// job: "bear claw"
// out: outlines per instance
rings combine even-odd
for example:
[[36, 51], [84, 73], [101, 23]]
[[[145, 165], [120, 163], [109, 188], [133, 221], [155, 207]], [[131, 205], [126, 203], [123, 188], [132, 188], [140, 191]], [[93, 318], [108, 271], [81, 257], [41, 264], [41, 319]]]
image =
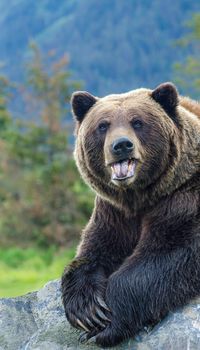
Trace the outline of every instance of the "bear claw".
[[83, 329], [87, 332], [89, 332], [89, 329], [78, 319], [76, 319], [77, 324]]
[[98, 296], [97, 295], [96, 299], [98, 303], [101, 307], [107, 311], [111, 312], [107, 305], [106, 304], [103, 299]]
[[99, 317], [104, 321], [111, 322], [111, 320], [98, 308], [96, 308], [96, 312]]

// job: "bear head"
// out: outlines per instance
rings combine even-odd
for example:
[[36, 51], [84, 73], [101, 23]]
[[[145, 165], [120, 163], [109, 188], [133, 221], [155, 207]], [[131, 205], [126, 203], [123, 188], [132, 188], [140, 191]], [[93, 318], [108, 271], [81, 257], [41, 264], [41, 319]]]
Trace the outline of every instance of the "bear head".
[[[111, 95], [101, 98], [96, 97], [87, 92], [75, 92], [72, 96], [72, 111], [76, 121], [76, 138], [75, 157], [79, 170], [83, 177], [96, 192], [107, 198], [114, 196], [116, 192], [145, 190], [150, 186], [156, 183], [162, 177], [170, 171], [174, 173], [175, 165], [180, 159], [182, 119], [178, 111], [179, 97], [176, 87], [171, 83], [163, 83], [154, 90], [143, 89], [138, 89], [122, 94]], [[168, 180], [170, 176], [168, 173]]]

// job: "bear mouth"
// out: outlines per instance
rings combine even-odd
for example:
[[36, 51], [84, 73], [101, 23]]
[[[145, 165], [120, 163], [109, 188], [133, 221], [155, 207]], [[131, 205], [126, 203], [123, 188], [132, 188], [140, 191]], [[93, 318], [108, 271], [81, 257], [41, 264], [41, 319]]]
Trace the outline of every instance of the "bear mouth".
[[117, 162], [111, 164], [112, 176], [112, 180], [116, 180], [120, 181], [125, 180], [134, 176], [135, 172], [136, 163], [135, 159], [127, 159], [125, 160], [124, 160]]

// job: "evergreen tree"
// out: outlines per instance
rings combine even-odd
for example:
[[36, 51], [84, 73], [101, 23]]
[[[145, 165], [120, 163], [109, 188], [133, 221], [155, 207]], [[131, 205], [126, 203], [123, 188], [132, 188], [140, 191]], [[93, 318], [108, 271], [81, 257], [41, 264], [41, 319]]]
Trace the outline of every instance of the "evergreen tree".
[[78, 88], [79, 84], [71, 80], [71, 75], [68, 69], [68, 60], [66, 55], [57, 60], [51, 51], [46, 58], [42, 58], [40, 51], [36, 45], [32, 43], [32, 53], [31, 60], [27, 66], [27, 82], [23, 89], [25, 93], [29, 111], [31, 111], [31, 121], [29, 118], [18, 121], [13, 121], [9, 127], [7, 147], [7, 166], [3, 173], [4, 188], [7, 188], [5, 202], [1, 209], [1, 220], [2, 234], [1, 242], [4, 238], [9, 242], [17, 241], [27, 243], [33, 241], [41, 245], [47, 245], [53, 243], [62, 244], [73, 239], [88, 218], [92, 204], [93, 196], [80, 179], [72, 155], [72, 146], [68, 141], [68, 136], [71, 132], [67, 119], [69, 108], [69, 101], [73, 90]]

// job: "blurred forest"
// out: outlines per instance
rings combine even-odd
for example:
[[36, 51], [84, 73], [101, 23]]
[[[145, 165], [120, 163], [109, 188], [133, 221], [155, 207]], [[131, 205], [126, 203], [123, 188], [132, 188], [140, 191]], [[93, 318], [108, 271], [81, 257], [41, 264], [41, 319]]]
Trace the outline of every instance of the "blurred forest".
[[[0, 82], [0, 222], [0, 252], [1, 270], [5, 272], [0, 276], [0, 295], [5, 292], [4, 284], [13, 279], [14, 284], [10, 284], [11, 294], [15, 293], [16, 280], [21, 279], [22, 291], [26, 290], [26, 281], [30, 289], [32, 283], [36, 288], [34, 281], [52, 279], [55, 274], [41, 277], [36, 270], [44, 269], [49, 264], [53, 264], [48, 271], [48, 275], [54, 265], [54, 255], [59, 252], [60, 265], [59, 274], [62, 270], [69, 254], [72, 259], [74, 252], [74, 246], [77, 242], [81, 230], [90, 216], [94, 195], [81, 179], [74, 162], [69, 136], [73, 133], [72, 128], [66, 120], [66, 116], [69, 112], [69, 102], [72, 91], [80, 88], [80, 83], [73, 80], [68, 67], [69, 61], [66, 55], [56, 59], [54, 50], [43, 56], [37, 46], [32, 42], [31, 47], [31, 58], [26, 68], [26, 78], [24, 86], [17, 86], [1, 75]], [[14, 118], [8, 110], [7, 106], [15, 88], [23, 95], [27, 109], [27, 117], [20, 119]], [[69, 247], [66, 254], [60, 252], [59, 247]], [[20, 273], [9, 271], [8, 267], [20, 269]], [[24, 265], [25, 273], [21, 271]]]
[[183, 37], [178, 40], [176, 44], [181, 49], [187, 48], [189, 50], [189, 54], [185, 56], [187, 57], [181, 62], [176, 62], [174, 65], [174, 79], [176, 83], [180, 88], [183, 91], [191, 97], [196, 98], [194, 99], [200, 100], [200, 12], [193, 14], [192, 18], [185, 23], [185, 25], [188, 29], [188, 33]]
[[1, 78], [0, 134], [1, 138], [0, 209], [0, 246], [19, 243], [25, 245], [34, 243], [40, 246], [45, 247], [51, 244], [64, 245], [77, 235], [90, 214], [92, 198], [89, 190], [83, 183], [76, 169], [72, 155], [72, 150], [68, 141], [69, 129], [64, 120], [68, 111], [71, 94], [73, 90], [80, 88], [79, 83], [73, 81], [68, 68], [68, 59], [65, 55], [58, 60], [53, 61], [53, 53], [49, 52], [52, 62], [47, 67], [37, 46], [32, 43], [32, 58], [27, 67], [27, 74], [26, 85], [20, 88], [32, 113], [37, 113], [34, 119], [19, 120], [12, 118], [7, 109], [7, 102], [9, 98], [9, 88], [11, 84], [5, 78]]
[[[5, 16], [0, 21], [0, 30], [3, 24], [7, 24], [8, 32], [2, 31], [1, 56], [6, 62], [1, 68], [0, 83], [0, 261], [0, 296], [12, 296], [21, 294], [40, 287], [48, 280], [59, 277], [66, 263], [73, 258], [80, 233], [90, 216], [93, 205], [94, 195], [83, 182], [76, 168], [73, 156], [73, 127], [69, 104], [71, 93], [75, 90], [89, 87], [92, 93], [118, 92], [142, 86], [153, 88], [156, 84], [166, 80], [174, 80], [181, 91], [199, 99], [200, 91], [200, 12], [195, 12], [180, 29], [183, 11], [185, 16], [198, 8], [196, 2], [178, 1], [173, 6], [175, 22], [170, 16], [171, 8], [167, 1], [161, 11], [160, 2], [135, 1], [119, 2], [115, 0], [98, 2], [98, 6], [91, 7], [91, 0], [82, 1], [74, 0], [56, 2], [52, 0], [43, 1], [41, 7], [35, 5], [35, 1], [29, 1], [32, 12], [24, 0], [11, 0], [15, 11], [15, 17], [11, 7], [5, 10], [4, 1], [0, 3], [0, 12]], [[21, 42], [14, 41], [14, 29], [21, 27]], [[149, 25], [145, 28], [145, 19], [142, 15], [144, 8], [148, 10]], [[26, 47], [30, 32], [34, 34], [36, 40]], [[63, 47], [72, 48], [71, 57], [63, 51]], [[88, 53], [88, 44], [82, 53], [83, 43], [91, 43], [91, 49]], [[155, 27], [156, 23], [162, 27], [162, 35]], [[23, 27], [30, 19], [29, 32]], [[33, 25], [33, 17], [37, 17], [37, 26]], [[67, 24], [68, 38], [63, 30]], [[27, 19], [20, 22], [20, 14]], [[86, 16], [89, 24], [84, 27]], [[56, 41], [59, 32], [59, 48]], [[17, 113], [13, 108], [20, 105]], [[133, 4], [137, 5], [135, 13]], [[101, 18], [106, 22], [104, 27]], [[67, 12], [68, 16], [60, 16]], [[81, 35], [84, 31], [84, 41]], [[96, 21], [99, 14], [100, 21]], [[148, 30], [151, 24], [152, 31]], [[167, 14], [166, 19], [162, 17]]]

